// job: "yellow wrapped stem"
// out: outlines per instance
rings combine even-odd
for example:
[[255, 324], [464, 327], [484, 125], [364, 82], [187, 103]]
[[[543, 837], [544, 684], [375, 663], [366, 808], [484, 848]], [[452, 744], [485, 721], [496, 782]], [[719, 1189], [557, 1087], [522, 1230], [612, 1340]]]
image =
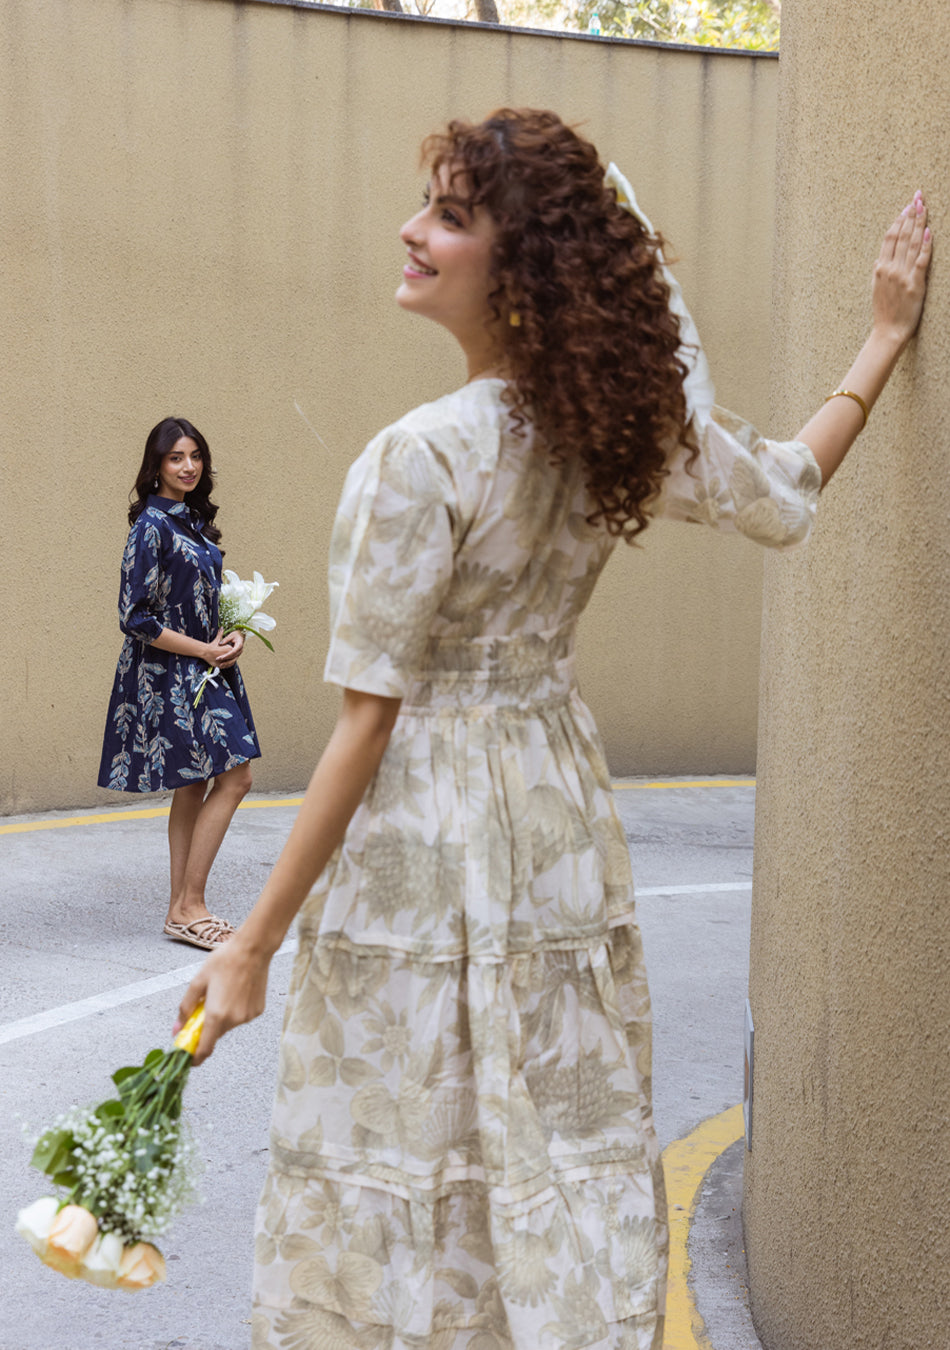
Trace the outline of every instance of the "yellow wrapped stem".
[[204, 1022], [205, 1011], [203, 1001], [196, 1007], [174, 1039], [174, 1046], [179, 1049], [183, 1049], [193, 1055], [198, 1046]]

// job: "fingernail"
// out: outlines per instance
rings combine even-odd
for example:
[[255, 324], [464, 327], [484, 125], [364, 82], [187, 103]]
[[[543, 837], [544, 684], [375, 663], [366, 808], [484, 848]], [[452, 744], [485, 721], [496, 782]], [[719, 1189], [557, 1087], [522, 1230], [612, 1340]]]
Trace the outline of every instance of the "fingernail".
[[929, 241], [931, 237], [931, 232], [930, 227], [926, 227], [924, 233], [924, 239]]
[[173, 1036], [178, 1034], [182, 1028], [183, 1024], [180, 1020], [176, 1020], [173, 1026]]
[[901, 212], [902, 217], [906, 217], [909, 213], [911, 209], [911, 205], [909, 203]]
[[918, 215], [923, 213], [924, 208], [922, 199], [918, 198], [916, 204], [916, 211]]

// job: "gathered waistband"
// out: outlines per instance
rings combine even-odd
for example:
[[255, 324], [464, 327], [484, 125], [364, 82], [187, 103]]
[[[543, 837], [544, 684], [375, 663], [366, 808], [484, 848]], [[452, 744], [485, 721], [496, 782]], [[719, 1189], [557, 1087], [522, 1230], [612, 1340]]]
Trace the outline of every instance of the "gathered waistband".
[[404, 701], [403, 708], [468, 707], [483, 704], [498, 706], [530, 706], [538, 703], [565, 699], [575, 686], [574, 655], [574, 623], [541, 633], [471, 637], [431, 637], [424, 658]]

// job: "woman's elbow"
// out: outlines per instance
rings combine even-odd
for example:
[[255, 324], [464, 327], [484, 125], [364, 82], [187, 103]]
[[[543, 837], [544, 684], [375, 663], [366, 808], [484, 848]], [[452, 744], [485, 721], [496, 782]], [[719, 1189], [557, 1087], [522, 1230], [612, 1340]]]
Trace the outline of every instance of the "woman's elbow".
[[385, 750], [399, 714], [401, 699], [382, 696], [345, 687], [343, 695], [343, 706], [340, 719], [350, 725], [357, 734]]

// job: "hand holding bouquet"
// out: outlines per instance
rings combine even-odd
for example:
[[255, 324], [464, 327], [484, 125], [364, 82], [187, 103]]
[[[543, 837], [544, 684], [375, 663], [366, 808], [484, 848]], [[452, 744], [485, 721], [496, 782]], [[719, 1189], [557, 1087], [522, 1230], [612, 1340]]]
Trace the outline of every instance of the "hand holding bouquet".
[[[224, 635], [237, 631], [256, 635], [273, 652], [273, 644], [263, 635], [276, 627], [276, 620], [262, 611], [262, 606], [279, 583], [266, 583], [259, 572], [254, 572], [252, 581], [243, 581], [231, 569], [224, 569], [225, 580], [219, 593], [219, 621]], [[210, 665], [197, 687], [193, 707], [197, 706], [206, 683], [216, 684], [217, 669]]]
[[141, 1066], [121, 1068], [112, 1076], [120, 1095], [92, 1109], [73, 1108], [43, 1133], [36, 1146], [31, 1163], [68, 1191], [65, 1200], [47, 1195], [19, 1212], [16, 1227], [46, 1264], [63, 1274], [108, 1288], [143, 1289], [165, 1278], [165, 1260], [147, 1238], [160, 1235], [183, 1206], [194, 1197], [195, 1154], [180, 1119], [183, 1094], [204, 1018], [203, 1004], [198, 1007], [175, 1038], [173, 1051], [152, 1050]]

